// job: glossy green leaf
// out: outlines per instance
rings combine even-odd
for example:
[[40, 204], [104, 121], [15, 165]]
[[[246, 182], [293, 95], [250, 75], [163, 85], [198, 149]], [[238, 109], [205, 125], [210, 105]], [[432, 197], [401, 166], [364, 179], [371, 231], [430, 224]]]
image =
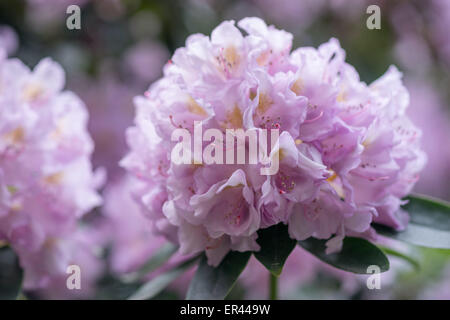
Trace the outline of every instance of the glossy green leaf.
[[254, 252], [254, 256], [275, 276], [279, 276], [286, 260], [296, 245], [296, 241], [290, 238], [288, 232], [288, 227], [281, 223], [276, 225], [259, 231], [257, 241], [261, 248], [259, 252]]
[[378, 233], [384, 236], [392, 238], [398, 240], [406, 242], [419, 246], [433, 248], [446, 249], [450, 249], [450, 232], [448, 232], [431, 228], [422, 226], [411, 222], [408, 225], [406, 229], [398, 232], [391, 228], [382, 225], [376, 224], [372, 225]]
[[191, 281], [187, 295], [187, 299], [192, 300], [220, 300], [225, 298], [231, 290], [239, 276], [246, 266], [251, 255], [251, 252], [238, 252], [232, 251], [227, 254], [219, 265], [215, 268], [208, 265], [206, 255], [203, 256], [194, 277]]
[[194, 257], [184, 262], [178, 266], [159, 275], [153, 279], [146, 283], [141, 287], [132, 295], [127, 300], [147, 300], [152, 298], [159, 294], [163, 290], [171, 283], [182, 274], [192, 267], [194, 263], [198, 260], [198, 257]]
[[11, 248], [7, 246], [0, 247], [0, 300], [15, 300], [18, 296], [21, 290], [22, 281], [23, 277], [23, 272], [19, 264], [18, 258], [14, 252]]
[[367, 274], [368, 267], [372, 265], [377, 265], [383, 273], [389, 269], [389, 261], [383, 252], [377, 247], [365, 239], [350, 237], [346, 237], [343, 241], [343, 246], [341, 251], [336, 253], [328, 254], [325, 253], [326, 248], [325, 244], [327, 240], [316, 239], [312, 237], [303, 241], [299, 241], [299, 245], [317, 257], [324, 262], [342, 270], [359, 274]]
[[415, 245], [434, 248], [450, 249], [450, 205], [446, 202], [426, 196], [416, 196], [407, 196], [408, 203], [402, 207], [410, 214], [410, 221], [406, 229], [402, 231], [397, 231], [388, 227], [376, 224], [373, 225], [377, 232], [385, 236], [410, 243]]
[[410, 222], [416, 224], [427, 227], [450, 232], [450, 205], [448, 202], [430, 197], [421, 195], [412, 195], [407, 197], [408, 203], [402, 207], [410, 214]]

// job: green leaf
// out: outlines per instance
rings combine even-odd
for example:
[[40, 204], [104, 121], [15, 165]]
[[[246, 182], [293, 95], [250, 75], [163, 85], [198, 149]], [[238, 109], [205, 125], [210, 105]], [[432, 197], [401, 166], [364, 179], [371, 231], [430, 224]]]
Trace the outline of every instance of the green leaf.
[[182, 263], [176, 267], [170, 270], [159, 275], [145, 284], [141, 287], [132, 295], [127, 300], [147, 300], [152, 298], [159, 294], [163, 290], [171, 283], [182, 274], [192, 267], [194, 263], [198, 260], [198, 256], [197, 256]]
[[447, 232], [426, 227], [412, 223], [409, 223], [406, 229], [402, 231], [396, 231], [389, 227], [377, 224], [372, 224], [375, 230], [380, 234], [387, 237], [406, 242], [419, 246], [432, 248], [445, 249], [450, 249], [450, 233]]
[[377, 246], [387, 255], [390, 255], [401, 259], [409, 263], [416, 271], [420, 271], [420, 263], [414, 258], [404, 253], [398, 251], [392, 248], [387, 247], [380, 245]]
[[406, 198], [409, 202], [402, 207], [410, 214], [410, 222], [416, 224], [436, 229], [450, 232], [450, 204], [445, 201], [422, 195], [411, 195]]
[[12, 249], [8, 246], [0, 247], [0, 300], [15, 300], [18, 296], [21, 290], [22, 281], [23, 277], [23, 272], [19, 264], [18, 258]]
[[137, 281], [151, 272], [154, 271], [166, 263], [170, 258], [178, 249], [178, 247], [170, 243], [167, 243], [154, 254], [138, 271], [126, 274], [121, 277], [121, 280], [126, 283], [131, 283]]
[[208, 265], [206, 256], [204, 254], [195, 275], [190, 284], [186, 299], [191, 300], [220, 300], [226, 297], [233, 287], [239, 276], [246, 266], [251, 255], [251, 252], [242, 252], [230, 251], [221, 262], [220, 265], [214, 268]]
[[134, 282], [132, 283], [125, 283], [118, 278], [114, 274], [107, 273], [97, 282], [95, 300], [122, 300], [126, 299], [139, 288], [143, 284]]
[[257, 241], [261, 248], [259, 252], [254, 252], [254, 256], [275, 276], [279, 276], [286, 260], [296, 245], [296, 241], [290, 238], [288, 232], [288, 227], [281, 223], [276, 225], [259, 231]]
[[410, 222], [404, 231], [397, 231], [389, 227], [377, 224], [372, 224], [377, 232], [385, 236], [410, 243], [415, 245], [433, 248], [450, 249], [450, 204], [440, 200], [425, 196], [410, 196], [405, 199], [410, 201], [402, 207], [410, 214]]
[[342, 270], [359, 274], [367, 274], [368, 267], [372, 265], [377, 265], [383, 273], [389, 269], [389, 261], [383, 252], [374, 245], [365, 239], [350, 237], [346, 237], [343, 241], [343, 246], [341, 251], [336, 253], [328, 254], [325, 253], [326, 246], [325, 244], [327, 240], [316, 239], [312, 237], [302, 241], [299, 241], [299, 245], [317, 257], [324, 262]]

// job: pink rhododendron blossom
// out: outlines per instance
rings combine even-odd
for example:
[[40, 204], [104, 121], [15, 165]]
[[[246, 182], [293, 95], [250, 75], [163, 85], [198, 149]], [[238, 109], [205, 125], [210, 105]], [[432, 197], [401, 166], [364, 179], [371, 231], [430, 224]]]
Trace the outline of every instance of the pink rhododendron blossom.
[[93, 149], [92, 141], [86, 129], [88, 115], [82, 102], [73, 93], [63, 90], [65, 73], [58, 64], [49, 59], [42, 60], [32, 71], [17, 59], [6, 59], [2, 57], [0, 63], [0, 239], [9, 243], [19, 256], [21, 264], [25, 270], [25, 289], [44, 288], [50, 281], [49, 276], [56, 277], [65, 272], [66, 264], [70, 262], [76, 264], [78, 260], [71, 254], [76, 254], [71, 248], [78, 245], [72, 244], [70, 238], [75, 240], [79, 219], [102, 201], [96, 191], [101, 177], [93, 173], [90, 161], [90, 155]]
[[[376, 237], [370, 223], [378, 222], [401, 230], [408, 222], [407, 214], [399, 210], [403, 197], [410, 192], [425, 162], [425, 156], [419, 146], [420, 132], [404, 114], [409, 103], [409, 95], [402, 83], [400, 71], [391, 66], [386, 74], [370, 85], [361, 82], [355, 69], [345, 62], [345, 53], [335, 38], [317, 48], [305, 47], [291, 51], [292, 35], [268, 25], [258, 18], [244, 18], [237, 25], [248, 34], [244, 36], [233, 21], [225, 21], [212, 31], [211, 37], [197, 34], [188, 37], [185, 47], [178, 49], [164, 69], [164, 77], [153, 84], [143, 97], [135, 98], [137, 111], [135, 126], [126, 131], [130, 152], [122, 161], [122, 165], [142, 182], [135, 192], [139, 203], [153, 223], [154, 229], [180, 245], [180, 253], [191, 254], [205, 251], [211, 265], [218, 265], [228, 251], [258, 251], [257, 230], [282, 222], [288, 225], [291, 237], [301, 241], [309, 237], [328, 239], [327, 252], [339, 252], [344, 236]], [[194, 123], [199, 123], [206, 129], [214, 128], [223, 133], [228, 129], [260, 130], [279, 129], [279, 139], [272, 142], [273, 148], [262, 152], [279, 159], [279, 171], [273, 175], [260, 175], [261, 164], [193, 164], [176, 164], [170, 161], [171, 151], [178, 141], [172, 141], [171, 136], [175, 129], [184, 129], [194, 135]], [[210, 144], [204, 142], [201, 147], [205, 150]]]

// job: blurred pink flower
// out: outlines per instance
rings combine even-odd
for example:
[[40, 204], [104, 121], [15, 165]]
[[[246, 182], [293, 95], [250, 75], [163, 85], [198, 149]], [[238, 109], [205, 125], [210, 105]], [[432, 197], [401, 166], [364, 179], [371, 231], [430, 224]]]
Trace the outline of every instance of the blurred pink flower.
[[147, 85], [157, 79], [162, 75], [162, 68], [169, 58], [169, 52], [163, 45], [157, 42], [146, 41], [142, 41], [127, 50], [124, 57], [125, 61], [124, 63], [126, 68], [128, 68], [139, 81]]
[[450, 3], [446, 0], [433, 0], [428, 2], [418, 1], [410, 1], [400, 2], [395, 5], [389, 13], [391, 22], [399, 38], [399, 44], [397, 44], [397, 50], [399, 54], [399, 61], [412, 68], [421, 71], [429, 69], [432, 59], [436, 56], [441, 61], [450, 66], [450, 41], [447, 33], [450, 26]]
[[8, 56], [12, 55], [17, 50], [18, 46], [18, 37], [15, 31], [10, 27], [6, 25], [0, 25], [0, 48], [1, 48], [5, 51]]
[[162, 236], [155, 236], [151, 231], [150, 221], [144, 217], [137, 204], [132, 198], [131, 189], [133, 182], [130, 178], [123, 178], [108, 186], [104, 193], [104, 206], [102, 210], [106, 218], [106, 222], [109, 228], [109, 232], [112, 250], [111, 251], [111, 264], [113, 272], [122, 273], [126, 273], [134, 271], [138, 269], [160, 248], [168, 241]]
[[[106, 188], [104, 198], [105, 205], [102, 210], [104, 215], [103, 226], [106, 229], [111, 248], [111, 265], [112, 271], [118, 274], [126, 274], [138, 270], [164, 246], [169, 243], [165, 237], [155, 234], [152, 229], [149, 220], [145, 217], [135, 201], [131, 198], [133, 197], [132, 191], [140, 182], [130, 177], [124, 177], [113, 182]], [[192, 268], [185, 273], [173, 282], [169, 287], [170, 288], [184, 297], [195, 268]], [[189, 257], [175, 253], [163, 266], [145, 276], [146, 280], [150, 280], [162, 273], [174, 267]]]
[[427, 6], [427, 18], [430, 24], [431, 38], [434, 44], [436, 49], [442, 60], [446, 62], [449, 67], [450, 65], [450, 39], [448, 35], [448, 31], [450, 28], [450, 2], [446, 0], [432, 0]]
[[96, 79], [92, 79], [84, 77], [72, 79], [70, 86], [85, 102], [90, 114], [90, 118], [88, 124], [88, 129], [95, 143], [95, 148], [93, 155], [92, 162], [95, 168], [102, 167], [106, 168], [109, 180], [113, 180], [120, 176], [123, 170], [119, 167], [118, 163], [125, 153], [127, 148], [124, 133], [125, 129], [133, 122], [133, 109], [132, 100], [136, 90], [134, 86], [127, 85], [119, 81], [116, 75], [110, 73], [102, 74]]
[[27, 0], [26, 15], [26, 20], [31, 26], [36, 28], [35, 30], [39, 32], [44, 30], [45, 31], [51, 30], [56, 25], [64, 23], [65, 28], [65, 20], [68, 16], [66, 12], [67, 8], [71, 5], [76, 5], [81, 7], [91, 0]]
[[443, 270], [441, 275], [439, 281], [436, 281], [422, 292], [419, 299], [432, 300], [450, 300], [450, 267], [448, 267]]
[[294, 32], [302, 31], [311, 25], [327, 8], [326, 0], [307, 0], [303, 1], [289, 0], [281, 0], [277, 1], [267, 0], [252, 0], [255, 5], [269, 18], [277, 24]]
[[[0, 238], [8, 242], [18, 254], [22, 265], [25, 269], [25, 289], [36, 289], [48, 284], [50, 280], [42, 272], [58, 277], [58, 272], [65, 271], [63, 264], [71, 259], [70, 245], [66, 243], [77, 229], [78, 222], [83, 215], [102, 202], [95, 189], [101, 184], [101, 176], [93, 173], [90, 161], [93, 145], [86, 128], [88, 117], [85, 106], [73, 92], [63, 91], [65, 74], [61, 67], [50, 59], [44, 59], [31, 71], [19, 60], [2, 58], [0, 62], [1, 93], [0, 100]], [[60, 259], [61, 255], [68, 259]]]
[[433, 86], [425, 81], [416, 79], [408, 82], [407, 86], [411, 94], [411, 102], [408, 114], [415, 123], [421, 128], [423, 136], [423, 148], [428, 156], [428, 161], [414, 190], [418, 192], [447, 199], [450, 199], [450, 144], [446, 143], [442, 139], [450, 136], [450, 114], [442, 98]]
[[[104, 261], [102, 261], [102, 251], [105, 245], [105, 236], [91, 226], [78, 227], [74, 232], [69, 234], [65, 237], [48, 241], [39, 251], [31, 253], [25, 253], [21, 262], [22, 266], [26, 270], [24, 282], [24, 288], [38, 289], [36, 292], [40, 298], [52, 299], [85, 299], [94, 297], [96, 286], [96, 282], [99, 280], [105, 269]], [[70, 274], [67, 272], [68, 266], [75, 266], [80, 267], [80, 289], [70, 289], [67, 285], [67, 281]]]

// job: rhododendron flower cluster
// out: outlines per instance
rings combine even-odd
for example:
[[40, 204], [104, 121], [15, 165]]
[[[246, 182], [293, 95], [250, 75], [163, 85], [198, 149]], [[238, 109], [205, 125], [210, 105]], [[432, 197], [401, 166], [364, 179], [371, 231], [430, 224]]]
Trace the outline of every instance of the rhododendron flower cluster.
[[[406, 226], [409, 217], [400, 208], [402, 198], [410, 192], [425, 162], [425, 156], [419, 145], [420, 132], [404, 114], [409, 102], [408, 92], [402, 84], [400, 72], [393, 66], [370, 86], [361, 81], [355, 69], [345, 61], [345, 53], [335, 38], [317, 48], [303, 47], [291, 51], [292, 35], [268, 25], [258, 18], [244, 18], [237, 25], [248, 34], [243, 35], [233, 21], [225, 21], [212, 31], [211, 37], [195, 33], [187, 39], [186, 46], [177, 50], [164, 69], [164, 77], [152, 85], [145, 96], [135, 98], [137, 113], [134, 127], [127, 130], [127, 139], [131, 150], [121, 164], [141, 182], [134, 192], [141, 206], [153, 223], [155, 230], [180, 245], [180, 252], [184, 254], [206, 252], [209, 264], [216, 266], [229, 251], [258, 251], [257, 230], [281, 223], [287, 224], [291, 238], [302, 240], [312, 237], [327, 240], [327, 253], [339, 251], [346, 235], [374, 238], [377, 234], [371, 227], [372, 222], [384, 224], [399, 230]], [[170, 161], [171, 151], [176, 143], [171, 138], [172, 132], [179, 127], [194, 132], [194, 121], [199, 121], [204, 128], [215, 128], [225, 133], [226, 129], [279, 129], [279, 139], [272, 142], [273, 148], [264, 151], [271, 157], [278, 156], [280, 170], [273, 176], [260, 175], [261, 164], [177, 164]]]
[[58, 64], [49, 59], [42, 60], [32, 71], [20, 61], [16, 59], [6, 59], [3, 53], [0, 53], [0, 130], [0, 239], [10, 245], [16, 252], [25, 271], [25, 288], [30, 289], [41, 288], [50, 285], [53, 277], [65, 275], [68, 263], [84, 263], [74, 256], [81, 256], [72, 248], [81, 246], [85, 241], [77, 229], [80, 218], [94, 207], [100, 204], [101, 200], [95, 189], [98, 185], [101, 177], [93, 174], [90, 161], [90, 155], [93, 149], [92, 141], [86, 129], [88, 115], [82, 102], [72, 92], [62, 91], [64, 84], [64, 72]]

